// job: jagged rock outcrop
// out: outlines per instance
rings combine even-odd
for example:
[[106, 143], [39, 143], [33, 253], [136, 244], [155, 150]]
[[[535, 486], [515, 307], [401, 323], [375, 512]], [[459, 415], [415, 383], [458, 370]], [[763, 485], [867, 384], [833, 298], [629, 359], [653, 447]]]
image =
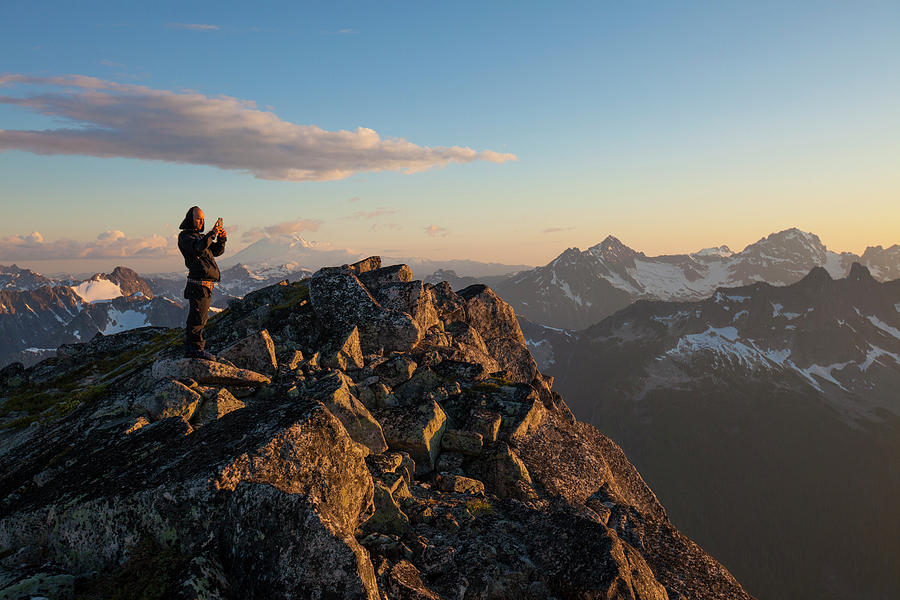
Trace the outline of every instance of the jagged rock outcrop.
[[148, 570], [162, 573], [154, 581], [166, 598], [535, 598], [750, 598], [725, 569], [672, 527], [658, 501], [615, 444], [575, 418], [530, 356], [513, 310], [486, 286], [472, 286], [457, 294], [444, 285], [421, 284], [406, 266], [383, 268], [376, 256], [356, 264], [320, 270], [310, 278], [257, 290], [209, 320], [208, 349], [230, 357], [219, 362], [180, 358], [182, 331], [144, 328], [77, 345], [33, 367], [3, 370], [0, 385], [0, 593], [34, 588], [37, 576], [61, 581], [59, 597], [103, 596], [105, 590], [138, 584]]

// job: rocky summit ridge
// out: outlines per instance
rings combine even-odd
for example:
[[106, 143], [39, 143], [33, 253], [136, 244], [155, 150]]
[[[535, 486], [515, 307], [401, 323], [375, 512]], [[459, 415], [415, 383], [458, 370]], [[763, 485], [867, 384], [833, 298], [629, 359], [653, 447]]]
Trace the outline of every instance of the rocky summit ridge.
[[423, 284], [406, 265], [382, 267], [378, 256], [354, 264], [322, 269], [303, 281], [283, 282], [255, 291], [211, 319], [207, 328], [208, 348], [220, 356], [217, 362], [181, 358], [181, 330], [146, 327], [61, 347], [55, 356], [29, 368], [14, 363], [0, 372], [0, 597], [78, 598], [141, 597], [177, 598], [464, 599], [544, 598], [711, 599], [751, 598], [722, 565], [674, 528], [662, 506], [617, 445], [590, 426], [577, 421], [530, 354], [512, 308], [483, 284], [453, 292], [448, 284]]

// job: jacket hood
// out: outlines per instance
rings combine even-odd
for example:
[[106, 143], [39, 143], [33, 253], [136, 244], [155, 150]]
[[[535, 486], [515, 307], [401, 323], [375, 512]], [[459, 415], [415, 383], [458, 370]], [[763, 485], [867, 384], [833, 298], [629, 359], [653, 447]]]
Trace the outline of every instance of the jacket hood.
[[199, 229], [195, 228], [193, 223], [192, 214], [195, 209], [200, 209], [196, 206], [193, 206], [188, 210], [184, 219], [179, 226], [179, 230], [187, 230], [198, 231], [202, 232], [204, 228], [205, 223], [201, 221], [201, 226]]

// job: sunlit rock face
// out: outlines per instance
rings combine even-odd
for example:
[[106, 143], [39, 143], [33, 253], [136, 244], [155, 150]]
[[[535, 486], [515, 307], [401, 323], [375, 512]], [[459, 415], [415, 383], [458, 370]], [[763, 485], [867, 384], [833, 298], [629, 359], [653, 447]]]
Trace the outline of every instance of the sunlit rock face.
[[172, 598], [666, 598], [750, 598], [717, 561], [672, 527], [662, 506], [618, 447], [590, 426], [576, 421], [548, 377], [539, 372], [512, 308], [485, 285], [459, 291], [416, 281], [407, 266], [382, 268], [376, 256], [356, 264], [324, 269], [303, 280], [276, 284], [249, 294], [209, 321], [207, 348], [226, 357], [216, 362], [181, 358], [181, 329], [142, 328], [69, 346], [57, 356], [29, 368], [16, 367], [0, 371], [0, 498], [0, 547], [12, 550], [1, 557], [0, 589], [39, 593], [47, 581], [59, 582], [55, 596], [100, 595], [115, 586], [144, 585], [146, 572], [158, 573], [152, 583]]

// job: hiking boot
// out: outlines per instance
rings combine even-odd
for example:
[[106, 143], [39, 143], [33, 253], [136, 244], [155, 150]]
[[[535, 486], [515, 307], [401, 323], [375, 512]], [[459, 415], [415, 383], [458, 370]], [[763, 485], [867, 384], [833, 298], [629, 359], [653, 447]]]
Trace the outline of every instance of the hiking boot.
[[186, 358], [193, 358], [206, 360], [213, 361], [217, 360], [215, 355], [204, 350], [192, 350], [186, 352], [185, 355]]

